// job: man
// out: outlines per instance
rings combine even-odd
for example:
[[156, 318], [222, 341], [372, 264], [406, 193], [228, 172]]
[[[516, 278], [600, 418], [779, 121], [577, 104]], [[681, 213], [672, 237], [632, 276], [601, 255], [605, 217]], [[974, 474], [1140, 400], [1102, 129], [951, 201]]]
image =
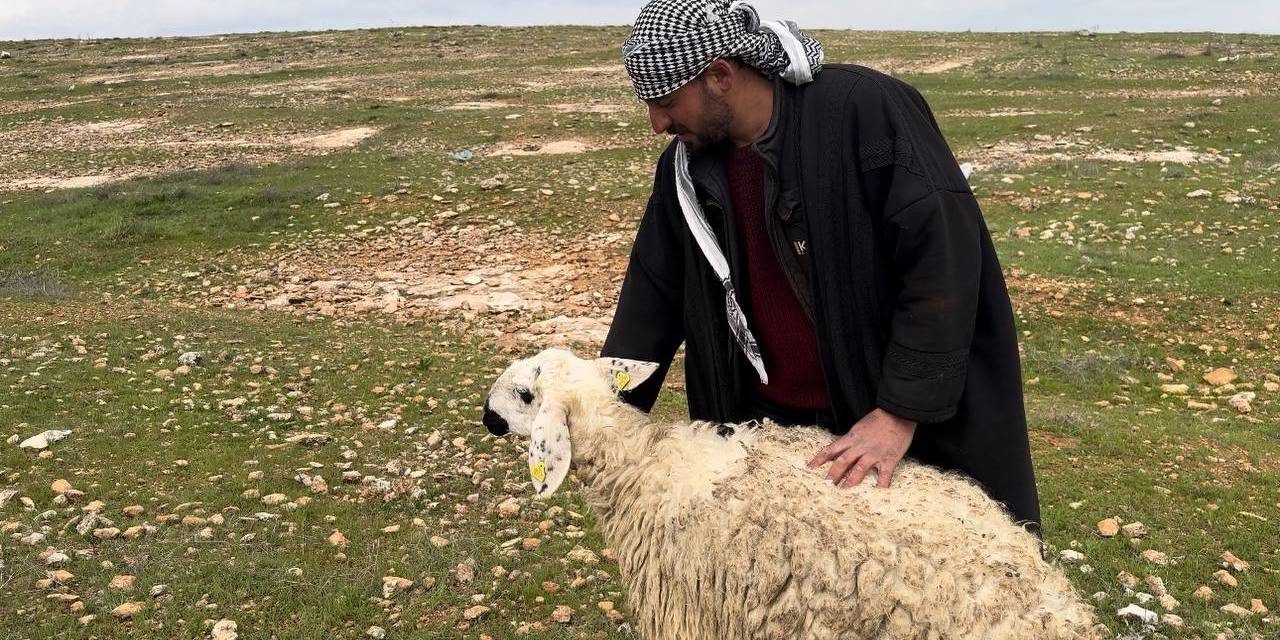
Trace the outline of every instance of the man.
[[654, 132], [677, 136], [661, 157], [603, 354], [658, 362], [659, 372], [624, 398], [649, 411], [676, 351], [683, 342], [689, 414], [694, 420], [735, 421], [767, 417], [784, 424], [822, 424], [840, 436], [812, 457], [811, 467], [831, 463], [826, 477], [843, 486], [857, 485], [874, 469], [879, 487], [888, 487], [903, 456], [970, 475], [1032, 530], [1039, 530], [1039, 509], [1028, 443], [1015, 329], [1005, 283], [979, 207], [922, 96], [900, 81], [860, 66], [822, 65], [822, 47], [788, 22], [760, 23], [753, 7], [729, 0], [651, 0], [641, 12], [624, 47], [624, 62], [638, 97], [646, 102]]

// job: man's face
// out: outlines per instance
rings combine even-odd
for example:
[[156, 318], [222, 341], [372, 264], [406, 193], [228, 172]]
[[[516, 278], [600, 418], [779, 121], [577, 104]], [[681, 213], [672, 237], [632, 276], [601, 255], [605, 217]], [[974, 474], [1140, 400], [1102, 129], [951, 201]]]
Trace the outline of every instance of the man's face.
[[726, 139], [733, 120], [733, 113], [726, 101], [711, 91], [703, 77], [699, 77], [671, 93], [660, 98], [645, 101], [648, 108], [651, 125], [655, 133], [663, 133], [679, 136], [692, 152]]

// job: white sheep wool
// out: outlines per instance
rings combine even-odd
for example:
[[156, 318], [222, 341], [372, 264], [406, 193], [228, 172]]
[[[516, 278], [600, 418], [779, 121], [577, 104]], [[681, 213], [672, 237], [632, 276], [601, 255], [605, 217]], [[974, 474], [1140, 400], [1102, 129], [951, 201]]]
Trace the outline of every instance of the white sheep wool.
[[[539, 407], [530, 428], [529, 457], [529, 470], [536, 494], [540, 496], [549, 495], [555, 491], [567, 476], [572, 461], [572, 447], [564, 404], [559, 402], [543, 402]], [[632, 390], [649, 378], [658, 368], [658, 364], [620, 358], [600, 358], [594, 362], [601, 379], [608, 381], [614, 394]]]
[[872, 478], [851, 489], [838, 488], [806, 463], [832, 436], [815, 428], [677, 422], [662, 424], [617, 398], [618, 386], [633, 387], [650, 374], [632, 364], [581, 360], [564, 350], [549, 350], [513, 364], [498, 378], [486, 401], [515, 434], [533, 436], [544, 444], [545, 481], [535, 478], [534, 489], [544, 496], [559, 487], [572, 465], [603, 533], [616, 553], [636, 628], [646, 640], [841, 639], [912, 640], [1095, 640], [1102, 637], [1091, 608], [1082, 601], [1060, 568], [1044, 562], [1038, 539], [1015, 524], [1006, 511], [968, 478], [904, 460], [890, 489], [875, 488]]

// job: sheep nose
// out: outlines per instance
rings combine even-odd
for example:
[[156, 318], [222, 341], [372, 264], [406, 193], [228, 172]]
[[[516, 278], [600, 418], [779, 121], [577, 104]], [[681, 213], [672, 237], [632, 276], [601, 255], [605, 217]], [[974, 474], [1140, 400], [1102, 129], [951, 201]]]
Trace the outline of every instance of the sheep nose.
[[484, 425], [491, 434], [498, 436], [505, 436], [509, 431], [509, 426], [506, 420], [491, 409], [486, 400], [482, 421]]

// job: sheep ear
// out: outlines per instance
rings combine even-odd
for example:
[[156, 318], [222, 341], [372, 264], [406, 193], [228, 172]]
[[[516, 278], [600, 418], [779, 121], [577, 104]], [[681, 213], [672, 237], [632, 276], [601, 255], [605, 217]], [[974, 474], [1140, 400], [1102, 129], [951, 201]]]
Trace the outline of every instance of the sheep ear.
[[601, 373], [611, 385], [615, 393], [632, 390], [653, 375], [659, 367], [657, 363], [613, 357], [603, 357], [595, 360], [595, 364]]
[[548, 399], [542, 404], [532, 424], [529, 445], [529, 468], [535, 491], [538, 496], [546, 496], [554, 492], [568, 475], [572, 453], [566, 411], [562, 403]]

